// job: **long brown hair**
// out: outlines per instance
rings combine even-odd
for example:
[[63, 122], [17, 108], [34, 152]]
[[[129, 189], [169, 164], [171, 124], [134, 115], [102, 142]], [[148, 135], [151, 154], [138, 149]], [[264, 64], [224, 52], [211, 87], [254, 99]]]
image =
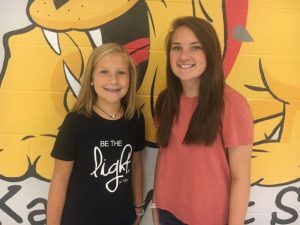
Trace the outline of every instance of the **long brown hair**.
[[174, 119], [178, 119], [179, 113], [179, 107], [180, 97], [182, 93], [182, 87], [180, 79], [174, 75], [170, 65], [170, 53], [173, 34], [178, 28], [183, 26], [189, 28], [195, 35], [201, 44], [207, 60], [207, 66], [201, 77], [201, 81], [199, 87], [199, 101], [190, 121], [183, 143], [187, 145], [200, 144], [209, 145], [213, 143], [220, 128], [222, 115], [224, 108], [224, 102], [223, 98], [225, 82], [223, 68], [222, 54], [220, 45], [217, 34], [214, 28], [210, 23], [203, 19], [195, 17], [182, 17], [175, 20], [172, 24], [172, 29], [168, 34], [166, 38], [166, 52], [167, 58], [166, 75], [167, 73], [166, 89], [161, 92], [156, 102], [155, 109], [155, 118], [158, 123], [157, 138], [157, 142], [161, 147], [166, 147], [168, 144], [172, 126]]
[[136, 86], [137, 74], [136, 67], [132, 59], [127, 52], [123, 47], [117, 44], [113, 43], [106, 43], [94, 49], [89, 58], [86, 66], [81, 88], [80, 92], [72, 110], [77, 112], [82, 113], [89, 117], [91, 116], [93, 110], [93, 106], [97, 100], [97, 95], [94, 88], [91, 84], [93, 80], [92, 74], [95, 67], [99, 60], [106, 55], [110, 53], [119, 53], [124, 59], [128, 66], [129, 71], [130, 81], [129, 88], [127, 94], [123, 98], [121, 102], [123, 106], [125, 111], [124, 118], [128, 120], [131, 119], [136, 111], [135, 101], [136, 93]]

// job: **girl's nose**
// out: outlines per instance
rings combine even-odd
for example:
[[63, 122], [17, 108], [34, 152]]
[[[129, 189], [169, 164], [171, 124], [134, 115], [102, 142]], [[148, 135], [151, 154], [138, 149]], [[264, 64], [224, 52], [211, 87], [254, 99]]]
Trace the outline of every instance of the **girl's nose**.
[[117, 74], [115, 72], [111, 72], [110, 75], [110, 82], [113, 83], [117, 83]]
[[190, 57], [190, 53], [189, 50], [185, 49], [181, 49], [183, 50], [180, 52], [180, 59], [184, 60], [189, 58]]

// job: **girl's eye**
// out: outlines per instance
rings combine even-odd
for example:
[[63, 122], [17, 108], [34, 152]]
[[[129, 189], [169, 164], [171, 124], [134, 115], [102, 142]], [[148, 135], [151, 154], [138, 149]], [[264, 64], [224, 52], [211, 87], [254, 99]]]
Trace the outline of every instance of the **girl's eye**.
[[127, 71], [118, 71], [118, 74], [123, 75], [127, 74]]
[[99, 72], [99, 73], [104, 75], [108, 74], [108, 71], [106, 70], [102, 70], [100, 71]]
[[192, 46], [191, 49], [194, 51], [203, 49], [202, 48], [202, 47], [197, 45], [196, 46]]
[[181, 47], [179, 46], [174, 46], [170, 49], [173, 51], [177, 51], [181, 49]]

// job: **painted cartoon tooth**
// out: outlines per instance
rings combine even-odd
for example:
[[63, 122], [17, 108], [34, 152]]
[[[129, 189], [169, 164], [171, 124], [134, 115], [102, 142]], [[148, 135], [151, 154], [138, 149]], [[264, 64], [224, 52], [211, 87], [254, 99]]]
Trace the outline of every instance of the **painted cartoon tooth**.
[[61, 54], [61, 51], [58, 38], [58, 33], [48, 30], [44, 29], [42, 29], [44, 35], [47, 41], [53, 50], [59, 55]]
[[233, 38], [238, 41], [243, 42], [252, 42], [254, 41], [252, 37], [248, 31], [244, 26], [236, 25], [234, 28], [233, 34]]
[[272, 136], [269, 137], [269, 140], [276, 141], [278, 141], [280, 138], [280, 133], [282, 129], [282, 127], [281, 126], [277, 127], [277, 128], [275, 132]]
[[63, 64], [64, 70], [67, 82], [68, 83], [70, 88], [71, 88], [72, 93], [77, 97], [78, 97], [81, 87], [81, 84], [80, 83], [72, 73], [69, 69], [67, 65], [64, 62]]
[[93, 30], [90, 30], [89, 33], [90, 36], [93, 41], [94, 45], [97, 46], [97, 47], [102, 45], [103, 44], [102, 37], [101, 29], [97, 29]]

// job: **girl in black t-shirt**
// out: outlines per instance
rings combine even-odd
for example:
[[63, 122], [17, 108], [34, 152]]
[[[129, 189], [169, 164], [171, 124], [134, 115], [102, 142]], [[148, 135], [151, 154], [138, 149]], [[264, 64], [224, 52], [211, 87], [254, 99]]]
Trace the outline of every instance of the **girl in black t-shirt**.
[[111, 43], [95, 48], [88, 60], [79, 95], [71, 112], [67, 115], [60, 128], [51, 154], [55, 159], [55, 166], [49, 191], [47, 211], [47, 225], [126, 225], [139, 224], [143, 214], [142, 175], [142, 166], [141, 151], [144, 147], [144, 117], [135, 107], [136, 80], [137, 76], [135, 65], [124, 48], [116, 44]]

